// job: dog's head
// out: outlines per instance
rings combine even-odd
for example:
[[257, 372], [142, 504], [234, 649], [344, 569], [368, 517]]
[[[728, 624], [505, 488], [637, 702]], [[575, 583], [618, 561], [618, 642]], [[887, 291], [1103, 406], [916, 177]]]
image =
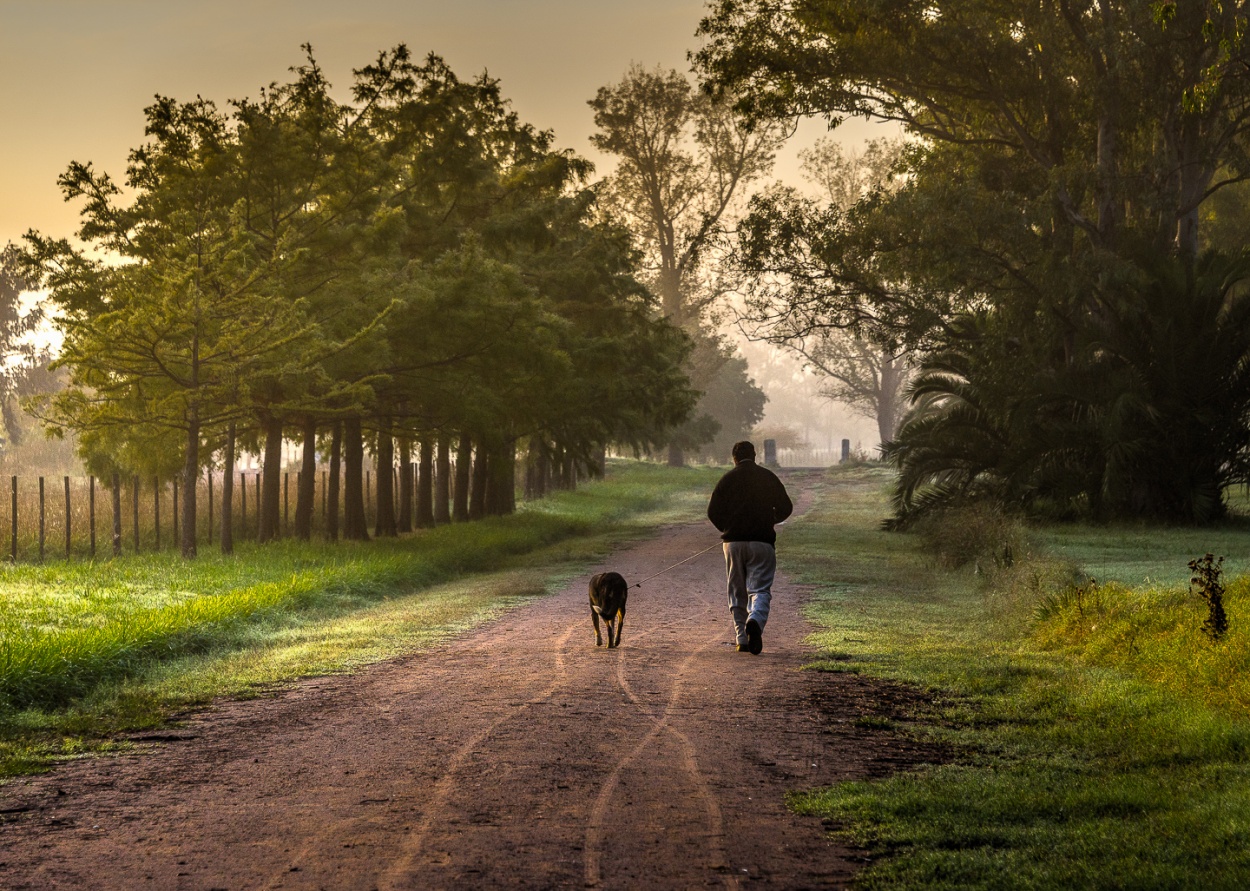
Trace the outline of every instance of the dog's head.
[[614, 611], [625, 603], [628, 591], [628, 585], [623, 577], [618, 572], [604, 572], [591, 577], [589, 588], [589, 597], [592, 604]]

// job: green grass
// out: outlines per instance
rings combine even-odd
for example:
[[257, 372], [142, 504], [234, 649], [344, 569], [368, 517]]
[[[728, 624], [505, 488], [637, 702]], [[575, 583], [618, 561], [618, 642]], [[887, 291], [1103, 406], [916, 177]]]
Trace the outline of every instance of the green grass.
[[211, 552], [192, 562], [167, 555], [149, 555], [93, 564], [69, 563], [5, 568], [0, 579], [0, 777], [40, 769], [59, 758], [116, 747], [119, 733], [158, 726], [177, 712], [224, 695], [252, 695], [297, 677], [344, 671], [433, 644], [489, 618], [528, 597], [543, 594], [622, 541], [648, 533], [660, 523], [697, 515], [716, 470], [676, 470], [624, 461], [614, 466], [609, 478], [526, 506], [514, 516], [439, 528], [398, 539], [364, 543], [243, 545], [231, 559]]
[[[1248, 887], [1250, 871], [1250, 727], [1243, 701], [1210, 696], [1227, 676], [1203, 667], [1206, 660], [1240, 669], [1245, 638], [1229, 642], [1227, 659], [1194, 635], [1203, 613], [1173, 583], [1189, 578], [1184, 563], [1208, 549], [1244, 552], [1245, 531], [1062, 528], [1033, 534], [1060, 554], [1026, 560], [987, 588], [984, 576], [940, 570], [914, 536], [878, 532], [875, 525], [887, 513], [884, 473], [870, 469], [831, 474], [822, 506], [788, 529], [780, 559], [817, 590], [809, 611], [822, 630], [814, 640], [829, 656], [816, 667], [863, 672], [915, 684], [933, 690], [933, 706], [915, 717], [905, 731], [944, 744], [954, 760], [878, 781], [850, 783], [794, 796], [795, 808], [834, 819], [844, 834], [869, 850], [874, 859], [859, 879], [868, 888]], [[1103, 578], [1170, 580], [1144, 589], [1109, 588], [1101, 625], [1086, 613], [1083, 636], [1065, 631], [1072, 613], [1051, 609], [1045, 622], [1033, 617], [1038, 601], [1072, 573], [1067, 561]], [[1245, 584], [1237, 583], [1229, 609], [1235, 632], [1245, 612]]]

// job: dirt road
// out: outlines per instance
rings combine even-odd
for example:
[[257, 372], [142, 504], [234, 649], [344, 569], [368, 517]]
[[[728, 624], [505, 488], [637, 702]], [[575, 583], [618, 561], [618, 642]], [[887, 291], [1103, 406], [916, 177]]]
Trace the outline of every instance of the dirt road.
[[[449, 644], [348, 677], [314, 678], [267, 699], [224, 703], [193, 718], [142, 753], [67, 764], [48, 776], [14, 782], [0, 792], [0, 888], [350, 889], [547, 888], [837, 887], [853, 876], [859, 855], [828, 841], [820, 822], [787, 811], [785, 792], [884, 772], [915, 759], [908, 745], [882, 731], [854, 726], [855, 717], [892, 709], [884, 689], [851, 675], [799, 672], [807, 628], [799, 613], [801, 592], [780, 575], [760, 657], [735, 651], [725, 602], [722, 561], [718, 548], [632, 591], [621, 649], [595, 649], [582, 577], [554, 596], [535, 600]], [[604, 566], [639, 580], [716, 542], [709, 525], [702, 523], [662, 530], [656, 538], [613, 556]]]

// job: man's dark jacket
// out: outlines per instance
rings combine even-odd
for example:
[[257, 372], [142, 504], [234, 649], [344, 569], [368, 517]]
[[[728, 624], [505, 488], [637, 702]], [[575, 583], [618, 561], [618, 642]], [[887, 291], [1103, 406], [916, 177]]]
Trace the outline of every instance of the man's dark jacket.
[[774, 473], [750, 460], [743, 460], [723, 476], [714, 489], [707, 510], [708, 518], [722, 534], [722, 541], [756, 541], [775, 545], [776, 535], [773, 526], [791, 516], [793, 506], [784, 486]]

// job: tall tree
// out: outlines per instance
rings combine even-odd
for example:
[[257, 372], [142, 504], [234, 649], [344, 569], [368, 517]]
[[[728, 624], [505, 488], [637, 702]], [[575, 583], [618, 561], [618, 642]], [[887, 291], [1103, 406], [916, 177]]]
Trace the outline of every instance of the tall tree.
[[[739, 369], [711, 329], [707, 315], [723, 292], [717, 281], [716, 248], [748, 187], [771, 170], [775, 152], [784, 137], [784, 128], [770, 123], [753, 127], [725, 101], [715, 101], [694, 90], [688, 78], [676, 70], [650, 70], [634, 64], [619, 83], [600, 88], [590, 103], [598, 130], [591, 143], [618, 158], [617, 168], [608, 181], [604, 196], [614, 211], [622, 215], [640, 243], [664, 317], [704, 343], [701, 362], [688, 367], [694, 386], [701, 391], [711, 387], [718, 376], [731, 376]], [[750, 427], [743, 417], [715, 418], [702, 406], [688, 426], [677, 431], [670, 445], [670, 463], [683, 464], [683, 447], [705, 441], [723, 424]], [[743, 376], [722, 384], [720, 388], [754, 386]]]
[[881, 345], [867, 342], [843, 331], [835, 329], [823, 331], [804, 341], [799, 351], [810, 368], [824, 377], [820, 392], [825, 398], [845, 403], [858, 413], [875, 421], [878, 428], [879, 443], [887, 443], [892, 440], [906, 406], [906, 389], [912, 376], [908, 352], [896, 353]]
[[[58, 364], [71, 368], [69, 388], [52, 399], [47, 419], [54, 429], [78, 429], [85, 450], [123, 440], [136, 444], [145, 431], [158, 442], [173, 430], [181, 434], [183, 500], [182, 553], [195, 556], [196, 485], [201, 467], [201, 441], [208, 427], [238, 416], [238, 382], [279, 369], [295, 376], [307, 371], [303, 348], [310, 332], [299, 310], [276, 291], [286, 260], [252, 265], [249, 241], [233, 224], [238, 167], [225, 118], [205, 99], [183, 104], [161, 98], [147, 109], [149, 143], [131, 153], [126, 184], [134, 198], [121, 204], [122, 189], [89, 165], [74, 163], [59, 181], [67, 198], [84, 200], [80, 238], [98, 251], [128, 260], [118, 266], [90, 256], [66, 243], [29, 235], [31, 256], [44, 270], [65, 338]], [[131, 450], [132, 459], [151, 461], [158, 450]]]
[[[770, 232], [756, 225], [747, 226], [749, 249], [738, 255], [748, 299], [743, 321], [752, 335], [787, 348], [802, 358], [808, 368], [827, 379], [820, 393], [827, 398], [848, 403], [855, 411], [876, 421], [881, 444], [891, 441], [905, 406], [905, 391], [911, 372], [908, 349], [902, 347], [897, 314], [881, 322], [866, 312], [843, 314], [813, 314], [802, 311], [806, 290], [794, 284], [815, 265], [795, 248], [802, 242], [777, 243]], [[804, 176], [819, 190], [820, 201], [812, 202], [774, 191], [755, 204], [752, 224], [767, 210], [776, 214], [782, 207], [805, 218], [793, 226], [804, 231], [820, 232], [823, 226], [841, 227], [862, 203], [867, 206], [890, 195], [903, 185], [905, 143], [900, 140], [873, 139], [860, 151], [846, 148], [826, 137], [800, 154]], [[787, 275], [764, 281], [754, 278], [761, 255], [760, 235], [788, 261]], [[882, 282], [895, 293], [907, 294], [906, 283]]]
[[[1233, 437], [1204, 435], [1210, 454], [1188, 444], [1165, 462], [1150, 461], [1141, 447], [1165, 417], [1172, 428], [1212, 431], [1208, 408], [1176, 398], [1181, 380], [1206, 392], [1234, 392], [1244, 357], [1213, 305], [1236, 294], [1241, 267], [1199, 257], [1202, 204], [1249, 176], [1250, 96], [1245, 5], [1218, 3], [1047, 3], [1024, 7], [980, 2], [907, 5], [809, 0], [780, 5], [760, 0], [722, 0], [701, 27], [708, 41], [698, 60], [711, 88], [735, 91], [744, 111], [767, 118], [803, 112], [827, 115], [834, 123], [851, 114], [899, 122], [913, 135], [904, 185], [845, 214], [815, 210], [786, 195], [757, 205], [745, 229], [744, 252], [755, 270], [791, 290], [789, 305], [797, 327], [876, 321], [922, 351], [924, 397], [891, 451], [904, 473], [911, 505], [926, 503], [925, 482], [950, 495], [980, 487], [1023, 503], [1200, 520], [1220, 516], [1224, 506], [1211, 490], [1238, 478], [1250, 430], [1235, 420]], [[1221, 361], [1197, 363], [1211, 379], [1201, 385], [1169, 363], [1170, 374], [1144, 374], [1128, 343], [1155, 350], [1160, 327], [1219, 345]], [[959, 441], [999, 444], [1004, 462], [971, 457]], [[1043, 417], [1054, 422], [1044, 438], [1027, 420]]]

